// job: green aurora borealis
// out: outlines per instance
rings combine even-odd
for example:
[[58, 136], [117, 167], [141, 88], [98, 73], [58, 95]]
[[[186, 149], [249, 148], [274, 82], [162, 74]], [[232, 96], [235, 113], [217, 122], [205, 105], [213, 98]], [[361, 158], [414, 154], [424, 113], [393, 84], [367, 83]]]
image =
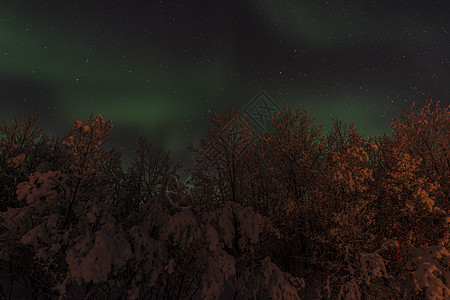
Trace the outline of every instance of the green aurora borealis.
[[210, 108], [223, 113], [231, 103], [242, 109], [262, 88], [282, 107], [303, 105], [328, 131], [334, 118], [355, 124], [363, 135], [372, 136], [389, 131], [389, 122], [414, 101], [420, 105], [431, 99], [440, 100], [443, 105], [449, 105], [450, 69], [449, 5], [444, 1], [368, 1], [358, 3], [347, 1], [290, 1], [95, 1], [3, 1], [0, 5], [0, 119], [8, 119], [32, 108], [39, 112], [48, 133], [62, 136], [76, 119], [85, 120], [91, 112], [112, 120], [115, 127], [109, 144], [120, 149], [128, 160], [139, 135], [143, 135], [149, 142], [165, 150], [170, 150], [174, 161], [185, 165], [190, 156], [185, 148], [191, 143], [198, 145], [199, 139], [205, 137]]

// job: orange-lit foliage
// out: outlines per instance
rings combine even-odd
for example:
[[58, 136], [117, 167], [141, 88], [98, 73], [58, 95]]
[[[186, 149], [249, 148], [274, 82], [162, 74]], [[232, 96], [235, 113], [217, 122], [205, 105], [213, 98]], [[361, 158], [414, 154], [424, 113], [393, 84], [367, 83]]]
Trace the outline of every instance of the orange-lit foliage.
[[[337, 120], [333, 128], [326, 138], [326, 148], [325, 159], [319, 173], [319, 182], [315, 187], [312, 197], [316, 203], [318, 214], [318, 226], [321, 230], [313, 238], [314, 243], [313, 252], [319, 267], [326, 268], [328, 273], [335, 274], [326, 281], [330, 288], [329, 297], [337, 296], [336, 288], [341, 287], [340, 293], [360, 293], [359, 289], [364, 279], [356, 277], [356, 271], [360, 266], [361, 253], [371, 253], [374, 247], [375, 237], [373, 232], [375, 211], [373, 203], [375, 196], [372, 184], [374, 180], [368, 153], [373, 150], [373, 146], [364, 139], [357, 131], [352, 124], [348, 126]], [[377, 256], [370, 259], [379, 259]]]
[[[320, 135], [320, 127], [314, 127], [306, 112], [299, 109], [294, 111], [287, 109], [275, 116], [270, 129], [254, 140], [247, 163], [248, 169], [249, 182], [247, 195], [251, 205], [263, 214], [261, 240], [265, 244], [260, 249], [261, 258], [267, 253], [284, 269], [297, 275], [302, 273], [301, 269], [313, 266], [323, 268], [336, 275], [327, 283], [335, 288], [342, 287], [340, 292], [356, 293], [367, 278], [352, 279], [357, 269], [363, 267], [362, 258], [375, 261], [383, 271], [379, 271], [382, 277], [389, 278], [386, 272], [404, 272], [401, 268], [407, 261], [407, 255], [413, 248], [442, 243], [446, 230], [445, 213], [435, 205], [441, 201], [447, 188], [432, 180], [435, 169], [429, 167], [427, 172], [420, 155], [413, 156], [410, 150], [412, 139], [389, 137], [374, 138], [370, 143], [351, 125], [347, 126], [338, 121], [325, 141]], [[449, 121], [447, 115], [428, 115], [422, 112], [421, 116], [429, 119], [430, 124], [440, 124], [441, 133], [434, 138], [442, 138], [442, 132], [448, 132], [441, 126]], [[396, 130], [419, 126], [415, 122], [421, 123], [406, 113], [404, 117], [409, 122], [407, 127], [399, 120]], [[449, 146], [442, 141], [431, 140], [427, 143], [436, 143], [442, 147], [443, 158]], [[396, 294], [393, 289], [385, 289], [386, 296]], [[378, 288], [372, 287], [366, 293], [376, 293]], [[445, 176], [438, 179], [445, 183]], [[330, 297], [339, 295], [335, 291]], [[415, 293], [412, 289], [405, 293]], [[343, 272], [342, 264], [346, 266]]]
[[437, 103], [434, 112], [430, 107], [431, 102], [426, 106], [418, 111], [414, 111], [415, 105], [398, 120], [392, 123], [394, 133], [392, 137], [385, 137], [377, 139], [378, 153], [376, 157], [375, 179], [377, 192], [377, 224], [380, 236], [390, 240], [396, 240], [399, 244], [386, 255], [392, 263], [391, 268], [397, 269], [407, 260], [407, 247], [420, 247], [437, 244], [448, 245], [446, 214], [448, 207], [448, 167], [445, 167], [445, 157], [448, 153], [448, 132], [449, 116], [448, 109], [440, 110]]
[[421, 160], [418, 166], [421, 173], [427, 177], [433, 182], [437, 182], [436, 196], [440, 199], [436, 204], [446, 210], [450, 209], [450, 170], [450, 114], [449, 107], [441, 108], [438, 100], [432, 107], [432, 100], [427, 105], [417, 110], [414, 102], [409, 112], [405, 113], [396, 121], [391, 124], [394, 131], [393, 137], [396, 143], [404, 153], [408, 153], [413, 157]]
[[97, 171], [98, 164], [101, 163], [102, 156], [106, 151], [102, 151], [101, 147], [108, 138], [113, 127], [111, 120], [106, 122], [99, 113], [94, 120], [91, 114], [86, 123], [78, 120], [74, 123], [67, 137], [64, 139], [63, 144], [67, 146], [69, 155], [73, 158], [73, 164], [71, 168], [78, 171], [78, 175], [90, 173]]
[[352, 124], [349, 126], [343, 125], [340, 121], [336, 121], [333, 129], [327, 138], [327, 159], [321, 175], [323, 179], [321, 188], [322, 192], [327, 192], [323, 197], [331, 197], [334, 202], [334, 209], [339, 210], [342, 205], [353, 200], [358, 200], [367, 195], [370, 182], [374, 180], [372, 175], [373, 171], [368, 161], [369, 157], [366, 151], [374, 146], [364, 140], [362, 135], [359, 134]]
[[[97, 228], [90, 228], [87, 216], [91, 210], [97, 215], [100, 227], [103, 222], [111, 223], [111, 219], [105, 208], [107, 198], [111, 196], [110, 179], [113, 155], [101, 148], [103, 142], [109, 134], [112, 127], [111, 121], [105, 122], [100, 115], [94, 120], [90, 117], [86, 123], [76, 121], [69, 134], [62, 143], [59, 139], [50, 140], [44, 136], [45, 144], [36, 143], [28, 131], [17, 130], [13, 135], [23, 136], [27, 148], [16, 147], [27, 159], [19, 162], [16, 156], [11, 163], [11, 168], [19, 168], [24, 164], [28, 173], [26, 178], [16, 185], [16, 199], [26, 204], [18, 207], [10, 206], [2, 215], [3, 240], [8, 241], [8, 248], [2, 247], [2, 259], [10, 261], [8, 272], [12, 274], [20, 274], [24, 279], [30, 293], [40, 293], [42, 298], [54, 298], [57, 287], [64, 280], [68, 269], [67, 251], [76, 245], [76, 240], [87, 234], [86, 239], [92, 238], [90, 232], [95, 232]], [[110, 225], [111, 235], [115, 231]], [[35, 125], [36, 119], [30, 119]], [[30, 123], [26, 120], [25, 127]], [[103, 221], [99, 215], [104, 215]], [[13, 277], [14, 281], [19, 277]]]

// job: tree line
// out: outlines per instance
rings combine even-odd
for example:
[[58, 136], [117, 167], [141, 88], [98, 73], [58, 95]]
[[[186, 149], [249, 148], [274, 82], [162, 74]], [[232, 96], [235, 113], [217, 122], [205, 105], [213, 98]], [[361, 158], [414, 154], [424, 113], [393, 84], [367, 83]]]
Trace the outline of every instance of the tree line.
[[122, 169], [120, 152], [103, 147], [114, 127], [100, 115], [76, 122], [63, 138], [46, 136], [38, 115], [32, 111], [15, 118], [13, 122], [1, 121], [0, 129], [0, 296], [7, 299], [26, 297], [34, 299], [310, 299], [317, 297], [328, 299], [417, 299], [448, 299], [450, 295], [449, 211], [450, 199], [449, 109], [431, 101], [419, 109], [414, 105], [391, 123], [392, 134], [365, 139], [354, 126], [335, 121], [332, 131], [325, 136], [303, 107], [287, 108], [274, 115], [267, 130], [257, 135], [250, 122], [233, 107], [223, 114], [213, 112], [207, 134], [198, 147], [191, 145], [194, 161], [189, 184], [181, 184], [178, 171], [181, 167], [170, 162], [169, 155], [140, 137], [136, 150], [137, 156], [127, 170]]

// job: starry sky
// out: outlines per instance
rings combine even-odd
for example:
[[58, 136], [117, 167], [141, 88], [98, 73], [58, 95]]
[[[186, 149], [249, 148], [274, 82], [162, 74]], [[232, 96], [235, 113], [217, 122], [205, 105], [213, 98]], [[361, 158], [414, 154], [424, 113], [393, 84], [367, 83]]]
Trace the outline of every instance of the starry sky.
[[442, 105], [449, 105], [450, 79], [450, 6], [448, 1], [407, 0], [359, 1], [328, 1], [314, 0], [292, 1], [244, 0], [125, 1], [121, 0], [77, 1], [6, 0], [0, 2], [0, 119], [10, 120], [15, 116], [32, 109], [39, 113], [49, 135], [64, 135], [75, 120], [86, 120], [90, 114], [102, 114], [106, 120], [111, 119], [115, 127], [108, 145], [122, 151], [125, 164], [131, 160], [138, 136], [142, 135], [153, 145], [171, 153], [172, 161], [187, 167], [192, 159], [186, 148], [191, 144], [199, 145], [199, 139], [205, 137], [212, 109], [222, 113], [233, 103], [238, 110], [249, 112], [264, 101], [274, 108], [304, 106], [316, 120], [316, 124], [323, 124], [325, 133], [330, 129], [334, 118], [351, 123], [366, 137], [388, 133], [391, 119], [399, 116], [413, 101], [422, 106], [427, 100], [440, 100]]

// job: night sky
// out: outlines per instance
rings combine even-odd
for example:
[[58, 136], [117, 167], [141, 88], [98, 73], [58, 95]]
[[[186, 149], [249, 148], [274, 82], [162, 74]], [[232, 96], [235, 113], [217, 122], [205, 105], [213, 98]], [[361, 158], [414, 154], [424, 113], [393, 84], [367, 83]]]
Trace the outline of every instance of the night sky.
[[152, 144], [170, 152], [172, 160], [183, 165], [190, 161], [190, 153], [185, 149], [190, 143], [199, 144], [199, 139], [205, 137], [211, 109], [224, 113], [232, 103], [242, 111], [261, 90], [268, 94], [273, 105], [280, 107], [303, 105], [328, 131], [334, 117], [353, 124], [367, 137], [389, 132], [389, 123], [414, 101], [421, 106], [428, 100], [440, 100], [442, 105], [450, 105], [450, 37], [449, 33], [450, 3], [446, 1], [320, 1], [316, 0], [294, 1], [239, 0], [231, 1], [117, 1], [73, 1], [7, 0], [0, 2], [0, 119], [10, 119], [32, 108], [39, 112], [49, 135], [63, 136], [76, 119], [86, 120], [91, 113], [100, 113], [115, 125], [109, 144], [123, 152], [125, 161], [129, 160], [139, 135], [143, 136]]

